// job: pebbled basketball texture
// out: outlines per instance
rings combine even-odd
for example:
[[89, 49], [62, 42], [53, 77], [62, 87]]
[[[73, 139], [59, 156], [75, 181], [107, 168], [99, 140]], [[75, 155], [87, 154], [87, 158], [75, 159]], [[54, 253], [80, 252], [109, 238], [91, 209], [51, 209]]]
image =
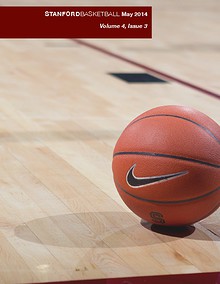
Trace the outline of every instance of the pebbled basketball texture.
[[114, 149], [112, 167], [115, 185], [122, 199], [129, 208], [136, 214], [143, 219], [155, 224], [171, 226], [178, 226], [192, 224], [208, 216], [216, 210], [217, 210], [220, 204], [220, 126], [210, 118], [197, 110], [188, 107], [180, 106], [162, 106], [147, 111], [136, 118], [128, 125], [122, 133], [117, 142]]

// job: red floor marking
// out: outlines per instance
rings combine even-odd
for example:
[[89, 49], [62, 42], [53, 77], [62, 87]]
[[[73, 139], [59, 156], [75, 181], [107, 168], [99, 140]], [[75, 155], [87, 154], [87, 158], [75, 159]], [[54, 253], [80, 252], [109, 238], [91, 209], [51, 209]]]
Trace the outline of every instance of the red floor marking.
[[[44, 284], [100, 284], [220, 284], [220, 273], [216, 272], [212, 273], [203, 273], [175, 275], [169, 275], [153, 276], [139, 277], [117, 278], [102, 279], [84, 280], [67, 281], [55, 282], [47, 282]], [[35, 284], [39, 284], [41, 283], [37, 283]]]
[[79, 44], [90, 48], [93, 49], [102, 53], [118, 59], [125, 62], [129, 63], [135, 66], [143, 69], [148, 72], [152, 73], [153, 75], [157, 75], [162, 78], [160, 79], [170, 80], [181, 84], [185, 86], [196, 90], [210, 96], [220, 99], [220, 95], [214, 92], [208, 90], [201, 87], [188, 82], [175, 77], [165, 73], [152, 68], [120, 55], [112, 52], [96, 45], [87, 42], [82, 40], [77, 39], [73, 39], [71, 40]]

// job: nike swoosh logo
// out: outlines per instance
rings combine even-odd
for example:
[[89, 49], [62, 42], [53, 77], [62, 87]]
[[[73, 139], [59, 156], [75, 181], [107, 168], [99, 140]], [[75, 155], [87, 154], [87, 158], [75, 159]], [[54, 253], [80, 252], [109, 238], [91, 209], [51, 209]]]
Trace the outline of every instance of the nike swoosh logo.
[[157, 176], [145, 177], [139, 177], [135, 176], [134, 171], [135, 166], [136, 168], [136, 164], [134, 164], [129, 170], [127, 173], [126, 178], [128, 185], [134, 188], [138, 188], [162, 182], [182, 176], [188, 173], [188, 171], [184, 171], [175, 173]]

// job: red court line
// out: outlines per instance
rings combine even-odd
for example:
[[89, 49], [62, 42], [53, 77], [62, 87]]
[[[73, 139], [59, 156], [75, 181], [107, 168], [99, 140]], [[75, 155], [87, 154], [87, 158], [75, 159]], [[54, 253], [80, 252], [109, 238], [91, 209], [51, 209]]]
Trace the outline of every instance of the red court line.
[[[102, 279], [84, 280], [79, 280], [55, 282], [47, 282], [44, 284], [100, 284], [220, 284], [220, 273], [216, 272], [211, 272], [213, 273], [200, 273], [194, 274], [172, 275], [150, 276], [142, 277], [138, 277], [116, 278]], [[37, 284], [41, 284], [39, 283], [34, 283]]]
[[208, 90], [201, 87], [175, 77], [145, 65], [120, 55], [98, 46], [79, 39], [73, 39], [71, 40], [79, 44], [87, 47], [93, 49], [102, 53], [118, 59], [125, 62], [129, 63], [144, 70], [160, 77], [162, 77], [162, 79], [169, 80], [176, 82], [190, 88], [195, 89], [195, 90], [210, 96], [220, 99], [220, 95], [214, 92]]

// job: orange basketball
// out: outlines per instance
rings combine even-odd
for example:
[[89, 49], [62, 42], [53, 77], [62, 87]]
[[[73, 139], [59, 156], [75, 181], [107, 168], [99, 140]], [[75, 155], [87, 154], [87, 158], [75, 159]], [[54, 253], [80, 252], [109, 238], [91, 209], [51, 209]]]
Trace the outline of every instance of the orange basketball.
[[208, 216], [216, 210], [217, 210], [220, 204], [220, 126], [210, 118], [204, 114], [194, 109], [182, 106], [161, 106], [148, 111], [135, 118], [124, 130], [118, 140], [114, 149], [113, 162], [112, 166], [115, 184], [122, 199], [131, 210], [140, 217], [149, 222], [161, 225], [176, 226], [192, 224]]

